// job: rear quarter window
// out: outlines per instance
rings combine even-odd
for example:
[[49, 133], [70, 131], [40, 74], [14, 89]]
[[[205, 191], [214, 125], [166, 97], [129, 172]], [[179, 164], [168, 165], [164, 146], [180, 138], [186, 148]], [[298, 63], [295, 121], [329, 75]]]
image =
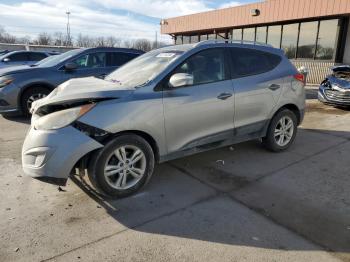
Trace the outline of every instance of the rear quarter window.
[[107, 53], [107, 66], [120, 66], [139, 56], [139, 54], [131, 53], [113, 52], [109, 52], [111, 53]]
[[232, 78], [238, 78], [248, 76], [256, 75], [268, 72], [272, 70], [277, 67], [280, 63], [282, 59], [280, 56], [263, 51], [246, 48], [231, 48], [232, 74]]

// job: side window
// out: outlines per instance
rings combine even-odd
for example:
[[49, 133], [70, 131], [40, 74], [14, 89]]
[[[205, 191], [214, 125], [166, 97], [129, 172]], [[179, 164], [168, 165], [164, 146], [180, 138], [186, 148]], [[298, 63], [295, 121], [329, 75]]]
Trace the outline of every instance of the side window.
[[98, 68], [105, 67], [106, 63], [106, 53], [102, 52], [98, 53], [94, 53], [86, 54], [81, 56], [76, 59], [72, 60], [72, 62], [76, 63], [78, 67], [78, 69]]
[[116, 66], [120, 66], [139, 56], [138, 54], [129, 53], [113, 52], [109, 52], [111, 53], [107, 53], [107, 66], [111, 66], [115, 67]]
[[43, 53], [29, 53], [29, 61], [39, 61], [47, 57], [47, 55]]
[[175, 70], [172, 75], [179, 73], [185, 73], [189, 74], [193, 76], [193, 85], [197, 85], [204, 84], [221, 81], [226, 79], [225, 67], [224, 50], [222, 49], [208, 49], [195, 54], [189, 58], [176, 69]]
[[16, 53], [12, 55], [8, 56], [8, 58], [9, 58], [11, 62], [29, 61], [28, 58], [28, 54], [27, 52], [23, 52], [21, 53]]
[[281, 59], [278, 55], [276, 55], [261, 51], [247, 48], [231, 48], [231, 57], [233, 69], [232, 68], [233, 74], [231, 75], [235, 78], [261, 74], [270, 71], [276, 67], [280, 63]]

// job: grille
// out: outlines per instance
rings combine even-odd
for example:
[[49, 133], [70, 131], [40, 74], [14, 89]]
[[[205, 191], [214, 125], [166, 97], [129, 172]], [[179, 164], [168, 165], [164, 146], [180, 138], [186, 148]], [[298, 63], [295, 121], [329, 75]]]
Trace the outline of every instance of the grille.
[[325, 94], [327, 99], [341, 102], [345, 102], [350, 103], [350, 91], [345, 92], [341, 92], [332, 90], [325, 90]]

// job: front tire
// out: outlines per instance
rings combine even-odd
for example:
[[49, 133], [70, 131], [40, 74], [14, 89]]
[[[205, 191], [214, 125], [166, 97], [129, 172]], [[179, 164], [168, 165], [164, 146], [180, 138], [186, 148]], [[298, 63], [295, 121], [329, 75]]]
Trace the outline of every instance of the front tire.
[[298, 122], [295, 113], [287, 109], [283, 109], [276, 114], [272, 119], [268, 128], [267, 132], [266, 137], [263, 138], [263, 145], [269, 150], [275, 152], [279, 152], [285, 150], [290, 147], [296, 137], [297, 129]]
[[88, 175], [91, 182], [97, 190], [104, 194], [114, 197], [126, 197], [140, 190], [150, 179], [153, 173], [155, 160], [153, 150], [146, 140], [139, 136], [131, 134], [119, 136], [105, 145], [106, 146], [94, 154], [89, 167]]
[[21, 110], [23, 115], [27, 117], [30, 116], [30, 108], [33, 102], [39, 99], [46, 97], [51, 91], [47, 88], [39, 86], [35, 86], [25, 90], [21, 98]]

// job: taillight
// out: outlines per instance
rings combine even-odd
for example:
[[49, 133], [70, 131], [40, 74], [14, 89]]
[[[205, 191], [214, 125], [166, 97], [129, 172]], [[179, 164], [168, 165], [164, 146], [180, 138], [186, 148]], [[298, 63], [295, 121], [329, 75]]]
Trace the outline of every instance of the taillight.
[[302, 82], [305, 83], [305, 76], [303, 74], [299, 73], [298, 73], [293, 76], [296, 80], [297, 80]]

